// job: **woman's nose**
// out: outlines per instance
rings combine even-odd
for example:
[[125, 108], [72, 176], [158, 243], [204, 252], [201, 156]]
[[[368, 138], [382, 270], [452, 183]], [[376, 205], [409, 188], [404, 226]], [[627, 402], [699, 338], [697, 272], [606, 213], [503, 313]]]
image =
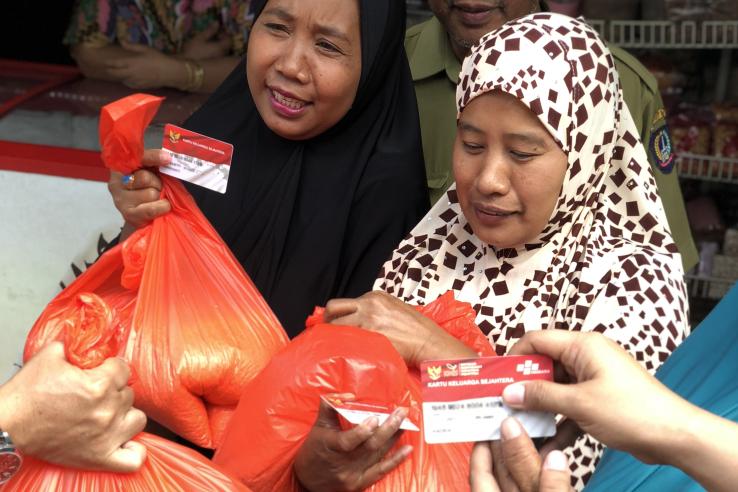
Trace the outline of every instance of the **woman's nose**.
[[306, 55], [303, 48], [299, 42], [293, 42], [288, 47], [281, 55], [277, 61], [275, 67], [278, 72], [286, 78], [298, 81], [299, 83], [304, 84], [310, 80], [310, 76], [308, 64], [306, 60]]
[[476, 182], [477, 190], [484, 195], [506, 195], [510, 190], [511, 185], [510, 174], [510, 166], [498, 157], [490, 156], [485, 162]]

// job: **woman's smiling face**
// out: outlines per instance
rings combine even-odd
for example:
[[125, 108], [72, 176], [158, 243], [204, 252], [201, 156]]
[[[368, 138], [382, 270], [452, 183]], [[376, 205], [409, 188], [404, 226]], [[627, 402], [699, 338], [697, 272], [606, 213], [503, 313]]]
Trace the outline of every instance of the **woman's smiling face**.
[[254, 25], [248, 41], [247, 64], [247, 79], [255, 105], [266, 125], [277, 134], [287, 139], [302, 140], [317, 136], [334, 126], [350, 109], [356, 96], [361, 73], [361, 43], [358, 0], [269, 0]]
[[460, 115], [453, 156], [453, 167], [460, 206], [474, 233], [484, 242], [498, 248], [518, 247], [534, 241], [547, 225], [559, 197], [567, 168], [567, 156], [532, 111], [511, 95], [496, 91], [481, 95], [470, 102]]

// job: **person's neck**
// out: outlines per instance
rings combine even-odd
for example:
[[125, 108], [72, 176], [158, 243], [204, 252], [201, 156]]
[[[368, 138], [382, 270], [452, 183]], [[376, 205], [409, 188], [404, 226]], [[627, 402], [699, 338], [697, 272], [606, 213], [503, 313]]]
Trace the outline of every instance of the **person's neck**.
[[470, 48], [464, 46], [458, 42], [453, 39], [449, 35], [449, 39], [453, 53], [460, 63], [463, 63], [464, 58], [471, 52]]

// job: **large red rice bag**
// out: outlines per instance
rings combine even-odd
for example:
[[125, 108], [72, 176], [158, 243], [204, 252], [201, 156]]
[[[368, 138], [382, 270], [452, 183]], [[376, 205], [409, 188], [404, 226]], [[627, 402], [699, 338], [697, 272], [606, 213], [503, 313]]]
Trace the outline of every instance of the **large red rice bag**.
[[[27, 340], [24, 356], [26, 360], [49, 341], [60, 338], [67, 308], [81, 293], [94, 292], [119, 312], [120, 320], [129, 332], [125, 354], [136, 376], [132, 382], [137, 406], [152, 419], [199, 446], [215, 448], [245, 384], [259, 372], [276, 352], [287, 344], [287, 337], [276, 317], [231, 252], [196, 206], [195, 202], [178, 180], [162, 175], [162, 196], [170, 201], [173, 210], [137, 231], [121, 244], [108, 251], [49, 304], [35, 324]], [[143, 151], [143, 132], [161, 102], [161, 98], [138, 93], [107, 105], [101, 110], [100, 133], [103, 160], [110, 169], [129, 174], [139, 167]]]
[[[410, 443], [413, 447], [411, 455], [397, 468], [367, 490], [393, 492], [457, 491], [468, 489], [468, 477], [471, 443], [427, 445], [423, 439], [421, 412], [421, 387], [418, 371], [409, 371], [404, 361], [385, 336], [359, 328], [322, 324], [322, 311], [320, 307], [308, 321], [308, 329], [272, 359], [271, 363], [247, 386], [228, 428], [225, 438], [213, 461], [257, 492], [283, 492], [300, 490], [292, 469], [295, 457], [316, 420], [321, 395], [332, 393], [353, 393], [359, 401], [383, 402], [391, 407], [406, 406], [421, 428], [421, 432], [404, 431], [393, 450]], [[429, 305], [417, 308], [482, 355], [493, 355], [492, 347], [473, 321], [475, 316], [471, 305], [455, 301], [450, 292]]]
[[[141, 433], [134, 439], [147, 448], [147, 458], [141, 469], [133, 473], [118, 473], [73, 469], [50, 464], [27, 456], [18, 473], [6, 484], [0, 488], [4, 492], [24, 492], [33, 491], [56, 492], [89, 491], [111, 492], [192, 491], [249, 491], [246, 487], [229, 477], [211, 462], [195, 451], [154, 435]], [[59, 324], [67, 358], [70, 362], [82, 368], [92, 368], [101, 364], [106, 358], [119, 355], [124, 347], [127, 329], [120, 321], [120, 313], [95, 294], [80, 294], [67, 304], [66, 308], [59, 312]]]

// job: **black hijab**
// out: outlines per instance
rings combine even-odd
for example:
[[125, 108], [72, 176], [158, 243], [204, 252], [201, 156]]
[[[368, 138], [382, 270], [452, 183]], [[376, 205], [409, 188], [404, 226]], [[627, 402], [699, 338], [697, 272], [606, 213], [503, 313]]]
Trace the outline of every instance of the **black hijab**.
[[[307, 314], [333, 297], [356, 297], [370, 290], [381, 266], [398, 243], [426, 212], [428, 204], [416, 101], [403, 45], [405, 22], [404, 2], [396, 0], [355, 0], [360, 2], [362, 63], [361, 77], [353, 106], [342, 120], [323, 134], [307, 141], [292, 141], [279, 137], [266, 126], [252, 101], [242, 61], [204, 105], [184, 124], [187, 128], [234, 144], [234, 156], [226, 195], [195, 186], [188, 186], [197, 203], [234, 253], [292, 337], [302, 332]], [[253, 8], [257, 18], [268, 0], [258, 0]]]

